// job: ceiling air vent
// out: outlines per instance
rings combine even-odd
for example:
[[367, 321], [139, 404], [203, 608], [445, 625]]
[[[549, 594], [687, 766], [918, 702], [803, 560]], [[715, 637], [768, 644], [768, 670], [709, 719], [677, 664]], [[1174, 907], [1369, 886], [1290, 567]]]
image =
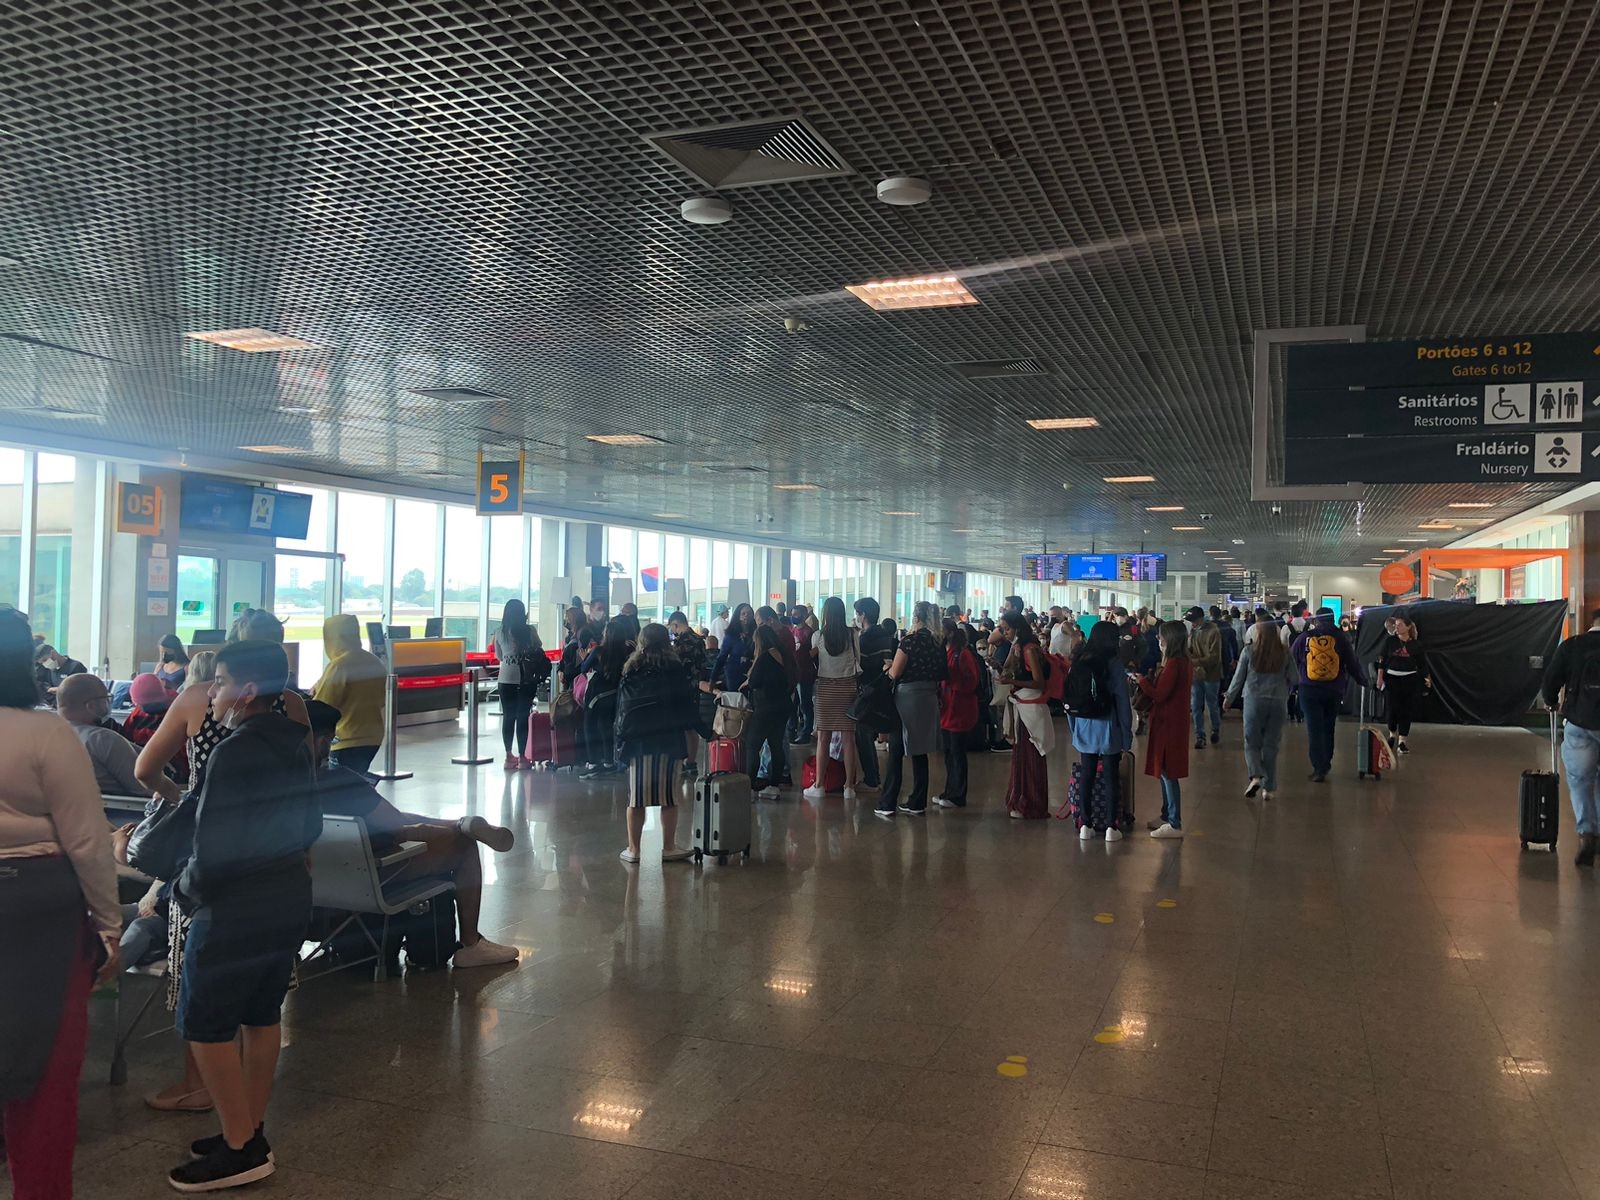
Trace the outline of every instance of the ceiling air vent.
[[507, 400], [506, 396], [488, 391], [470, 387], [447, 387], [428, 389], [413, 389], [414, 394], [436, 400], [451, 402], [478, 402]]
[[1050, 371], [1040, 360], [1031, 357], [1013, 358], [1014, 359], [962, 361], [948, 363], [958, 374], [967, 379], [982, 379], [1013, 378], [1049, 375]]
[[804, 121], [797, 117], [646, 135], [646, 140], [703, 184], [712, 188], [731, 188], [837, 177], [854, 173], [825, 141]]

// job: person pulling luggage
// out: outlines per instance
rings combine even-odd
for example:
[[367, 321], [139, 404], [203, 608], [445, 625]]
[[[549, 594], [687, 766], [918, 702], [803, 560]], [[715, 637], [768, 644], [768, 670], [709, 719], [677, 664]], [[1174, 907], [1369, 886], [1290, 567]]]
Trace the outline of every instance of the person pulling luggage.
[[1597, 810], [1597, 791], [1600, 787], [1600, 608], [1592, 612], [1589, 630], [1563, 641], [1547, 665], [1541, 691], [1545, 705], [1562, 716], [1561, 762], [1567, 773], [1568, 789], [1579, 836], [1579, 849], [1574, 862], [1580, 867], [1592, 866], [1600, 839], [1600, 814]]

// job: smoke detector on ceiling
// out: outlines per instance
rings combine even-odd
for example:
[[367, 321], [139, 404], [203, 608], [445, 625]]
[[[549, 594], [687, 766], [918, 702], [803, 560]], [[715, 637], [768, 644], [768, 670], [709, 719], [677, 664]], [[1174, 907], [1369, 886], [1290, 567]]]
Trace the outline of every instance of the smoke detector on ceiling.
[[931, 185], [927, 180], [916, 177], [889, 177], [877, 184], [877, 196], [880, 201], [897, 206], [912, 206], [924, 203], [931, 198]]
[[680, 213], [683, 219], [690, 223], [702, 225], [716, 225], [728, 222], [732, 215], [731, 207], [726, 201], [713, 197], [696, 197], [683, 202], [680, 207]]

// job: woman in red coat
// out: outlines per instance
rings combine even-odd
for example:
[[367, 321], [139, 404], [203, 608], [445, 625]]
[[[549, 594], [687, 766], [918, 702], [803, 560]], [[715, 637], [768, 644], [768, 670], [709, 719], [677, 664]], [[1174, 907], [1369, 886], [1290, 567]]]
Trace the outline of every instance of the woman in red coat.
[[945, 618], [943, 623], [948, 673], [940, 688], [940, 723], [946, 778], [944, 794], [932, 797], [932, 803], [940, 807], [961, 808], [966, 806], [968, 776], [965, 738], [977, 724], [979, 715], [977, 697], [980, 670], [987, 669], [968, 646], [967, 635], [953, 619]]
[[1187, 777], [1189, 752], [1189, 706], [1193, 669], [1187, 653], [1187, 630], [1181, 622], [1171, 621], [1160, 626], [1161, 662], [1153, 680], [1138, 677], [1140, 692], [1151, 701], [1145, 770], [1145, 775], [1160, 779], [1163, 798], [1161, 819], [1147, 823], [1154, 839], [1182, 839], [1179, 780]]

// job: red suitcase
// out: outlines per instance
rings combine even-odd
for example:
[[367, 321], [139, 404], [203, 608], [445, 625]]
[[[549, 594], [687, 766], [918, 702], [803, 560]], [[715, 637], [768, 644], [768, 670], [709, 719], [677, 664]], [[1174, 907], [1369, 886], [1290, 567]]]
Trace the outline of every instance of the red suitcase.
[[707, 776], [727, 773], [736, 773], [740, 772], [739, 755], [739, 743], [737, 739], [719, 738], [709, 742], [707, 753]]
[[553, 727], [551, 716], [547, 713], [533, 712], [529, 719], [529, 727], [526, 744], [527, 757], [534, 763], [543, 765], [551, 762], [554, 750]]

